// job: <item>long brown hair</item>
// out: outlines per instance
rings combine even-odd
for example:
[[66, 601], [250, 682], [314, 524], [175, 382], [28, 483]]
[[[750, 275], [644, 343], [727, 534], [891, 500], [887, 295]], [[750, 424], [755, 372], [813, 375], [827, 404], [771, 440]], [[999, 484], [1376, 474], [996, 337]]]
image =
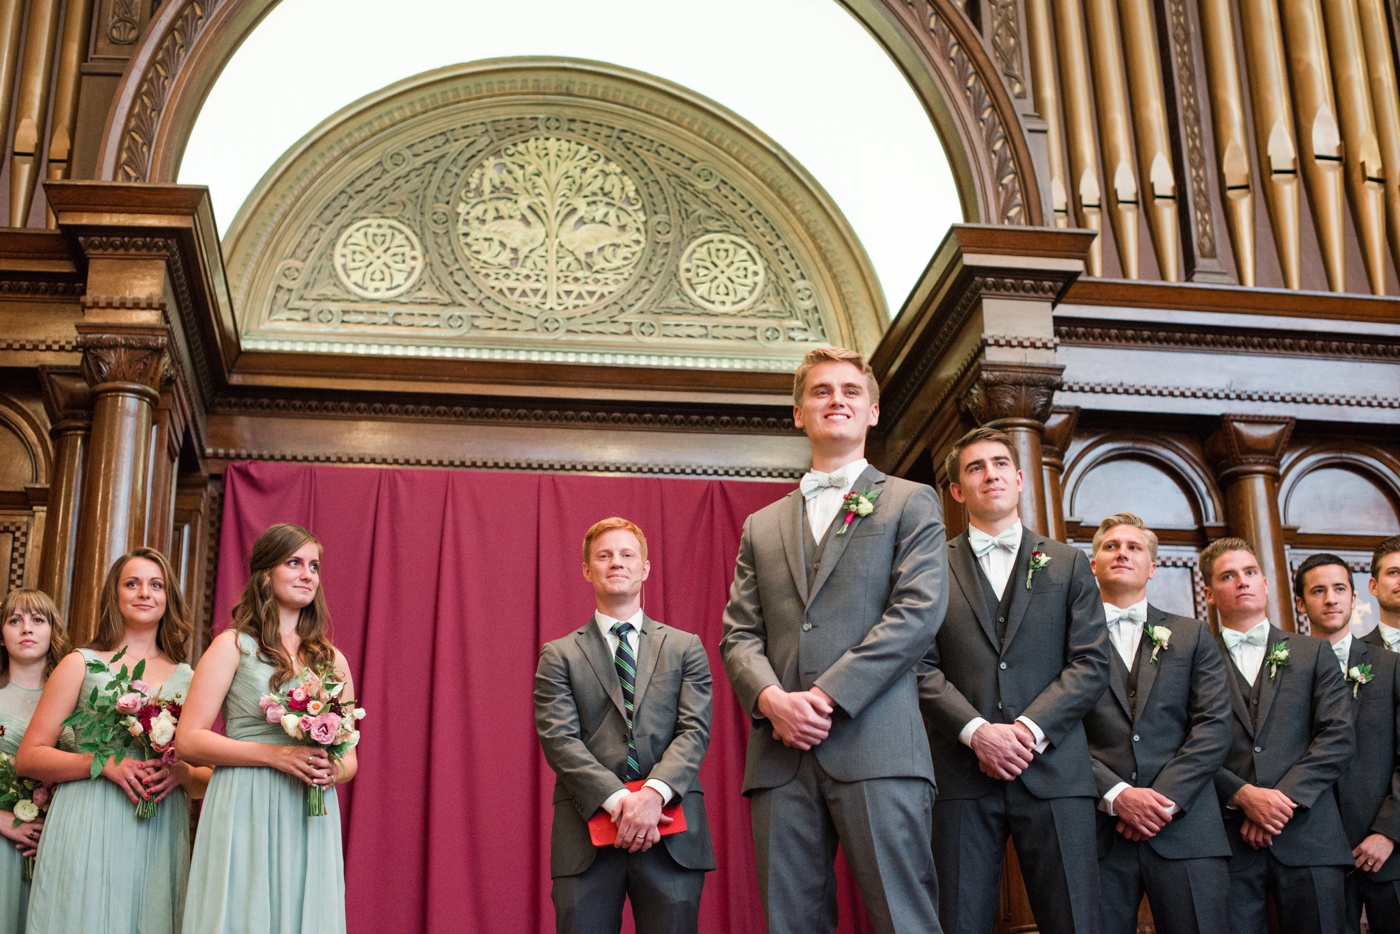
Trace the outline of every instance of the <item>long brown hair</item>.
[[[44, 670], [45, 681], [58, 663], [70, 650], [66, 627], [53, 600], [44, 592], [33, 589], [16, 589], [7, 594], [0, 604], [0, 626], [18, 612], [44, 616], [50, 623], [50, 642]], [[8, 651], [0, 639], [0, 687], [6, 686], [10, 679], [10, 659]]]
[[[232, 611], [233, 627], [237, 632], [249, 634], [258, 644], [260, 657], [275, 668], [268, 684], [274, 692], [297, 674], [298, 662], [290, 657], [281, 643], [279, 607], [272, 589], [271, 572], [307, 544], [314, 543], [320, 551], [322, 545], [313, 534], [301, 526], [289, 523], [281, 523], [268, 528], [255, 541], [249, 561], [250, 577]], [[318, 671], [334, 664], [335, 651], [328, 634], [330, 619], [322, 588], [318, 586], [313, 601], [301, 609], [296, 628], [303, 656], [307, 657], [312, 669]]]
[[127, 563], [134, 559], [143, 559], [158, 565], [163, 580], [166, 599], [165, 612], [158, 625], [156, 643], [161, 652], [176, 664], [186, 662], [188, 642], [192, 627], [187, 607], [175, 573], [169, 561], [160, 551], [142, 546], [118, 558], [111, 567], [104, 583], [100, 608], [95, 633], [88, 647], [101, 651], [110, 651], [120, 647], [125, 637], [125, 622], [119, 611], [117, 595], [122, 571]]

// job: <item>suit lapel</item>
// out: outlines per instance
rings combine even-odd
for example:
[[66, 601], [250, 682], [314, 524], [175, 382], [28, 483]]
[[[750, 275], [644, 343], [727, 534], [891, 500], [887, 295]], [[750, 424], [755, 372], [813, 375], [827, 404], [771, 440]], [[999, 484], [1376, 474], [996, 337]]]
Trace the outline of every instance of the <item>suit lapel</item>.
[[1150, 661], [1152, 642], [1148, 633], [1152, 627], [1165, 624], [1167, 615], [1149, 604], [1145, 629], [1140, 640], [1137, 661], [1137, 694], [1139, 701], [1137, 708], [1140, 711], [1144, 710], [1157, 674], [1164, 652], [1159, 651], [1157, 664]]
[[[814, 598], [830, 575], [851, 541], [853, 528], [861, 521], [860, 517], [855, 518], [844, 534], [837, 534], [840, 530], [845, 517], [844, 512], [838, 511], [826, 536], [821, 560], [814, 578], [808, 601]], [[873, 489], [883, 489], [885, 475], [872, 466], [867, 466], [853, 485], [852, 492], [867, 493]], [[873, 504], [877, 511], [880, 507], [880, 501], [878, 495]]]
[[[1370, 662], [1373, 648], [1357, 638], [1353, 637], [1348, 658], [1348, 671], [1353, 668]], [[1348, 685], [1356, 689], [1354, 702], [1359, 702], [1361, 691], [1354, 685]]]
[[1235, 674], [1238, 669], [1226, 646], [1222, 636], [1217, 634], [1214, 639], [1227, 667], [1227, 675], [1230, 688], [1229, 692], [1234, 713], [1248, 734], [1251, 738], [1255, 736], [1255, 727], [1248, 708], [1248, 699], [1244, 697], [1240, 688], [1240, 683]]
[[658, 630], [658, 623], [643, 614], [641, 630], [643, 638], [639, 639], [639, 653], [634, 691], [634, 723], [646, 693], [649, 681], [655, 669], [666, 635]]
[[625, 709], [613, 657], [595, 619], [591, 618], [588, 624], [576, 633], [576, 641], [584, 655], [588, 660], [603, 689], [625, 718]]
[[948, 543], [949, 565], [953, 576], [986, 636], [1000, 654], [1000, 647], [992, 618], [988, 616], [989, 609], [994, 613], [996, 608], [986, 608], [981, 583], [980, 572], [977, 565], [965, 531]]
[[803, 534], [801, 524], [804, 520], [803, 497], [799, 489], [789, 494], [783, 501], [780, 519], [780, 531], [784, 552], [799, 595], [805, 606], [809, 601], [806, 571], [803, 556]]
[[1006, 635], [1008, 645], [1013, 641], [1034, 595], [1036, 587], [1035, 576], [1031, 576], [1031, 587], [1027, 588], [1025, 583], [1029, 573], [1031, 552], [1041, 548], [1045, 541], [1044, 537], [1023, 526], [1021, 547], [1018, 551], [1014, 568], [1006, 586], [1013, 589], [1009, 608]]
[[1128, 717], [1132, 720], [1132, 714], [1127, 695], [1127, 683], [1129, 672], [1122, 660], [1117, 649], [1110, 640], [1110, 686], [1113, 694]]
[[1281, 642], [1288, 644], [1288, 634], [1270, 624], [1269, 637], [1265, 647], [1265, 660], [1261, 667], [1259, 677], [1264, 678], [1264, 682], [1260, 687], [1260, 696], [1258, 721], [1261, 734], [1267, 721], [1280, 681], [1287, 673], [1287, 665], [1277, 667], [1275, 677], [1269, 677], [1268, 655], [1272, 652], [1273, 646]]

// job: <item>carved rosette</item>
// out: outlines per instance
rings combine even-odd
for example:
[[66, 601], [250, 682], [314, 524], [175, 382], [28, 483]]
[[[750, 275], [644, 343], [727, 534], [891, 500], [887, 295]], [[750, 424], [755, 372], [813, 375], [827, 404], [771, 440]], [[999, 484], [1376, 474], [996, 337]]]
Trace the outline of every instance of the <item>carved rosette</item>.
[[1296, 422], [1293, 418], [1269, 416], [1227, 415], [1221, 417], [1219, 425], [1205, 443], [1205, 453], [1217, 470], [1219, 481], [1223, 484], [1233, 479], [1252, 474], [1279, 475], [1280, 462]]
[[164, 329], [148, 328], [135, 329], [89, 328], [80, 325], [78, 343], [82, 351], [82, 375], [95, 393], [119, 390], [130, 391], [135, 390], [149, 396], [153, 402], [171, 374], [167, 353], [168, 339]]
[[1054, 393], [1061, 386], [1063, 365], [983, 362], [978, 375], [962, 401], [964, 409], [979, 424], [997, 427], [1020, 426], [1042, 429], [1052, 412]]

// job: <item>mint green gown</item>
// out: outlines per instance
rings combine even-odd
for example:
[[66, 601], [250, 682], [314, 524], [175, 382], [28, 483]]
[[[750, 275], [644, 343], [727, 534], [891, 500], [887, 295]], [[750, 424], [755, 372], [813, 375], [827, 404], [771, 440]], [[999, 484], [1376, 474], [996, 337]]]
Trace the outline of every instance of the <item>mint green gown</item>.
[[[270, 932], [300, 932], [304, 934], [343, 934], [346, 928], [341, 824], [335, 788], [326, 789], [324, 816], [306, 817], [306, 784], [274, 768], [216, 766], [201, 809], [184, 916], [184, 930], [193, 934], [266, 934]], [[255, 639], [241, 633], [238, 668], [222, 707], [226, 735], [237, 740], [278, 745], [295, 745], [278, 724], [268, 724], [258, 700], [269, 691], [274, 668], [258, 658]]]
[[[29, 907], [27, 934], [70, 934], [99, 931], [108, 934], [170, 934], [179, 933], [189, 864], [189, 799], [178, 786], [167, 795], [152, 818], [137, 819], [132, 801], [112, 782], [101, 776], [95, 779], [66, 782], [58, 787], [41, 837]], [[181, 663], [156, 693], [163, 700], [187, 693], [193, 670]], [[86, 698], [95, 686], [105, 686], [107, 676], [87, 671], [79, 697]], [[84, 659], [101, 659], [97, 653], [82, 648]]]
[[[0, 934], [23, 934], [30, 886], [22, 877], [23, 858], [8, 838], [0, 838]], [[43, 689], [27, 689], [11, 683], [0, 689], [0, 724], [4, 729], [4, 735], [0, 737], [0, 752], [13, 758]]]

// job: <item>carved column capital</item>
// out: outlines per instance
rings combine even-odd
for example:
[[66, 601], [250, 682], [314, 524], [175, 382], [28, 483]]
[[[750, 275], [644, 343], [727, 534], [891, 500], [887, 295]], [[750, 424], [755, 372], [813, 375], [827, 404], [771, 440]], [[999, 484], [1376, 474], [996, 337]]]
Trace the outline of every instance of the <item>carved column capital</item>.
[[167, 354], [168, 336], [164, 328], [77, 324], [78, 344], [82, 351], [82, 374], [88, 385], [99, 392], [106, 386], [120, 385], [127, 390], [149, 395], [152, 403], [156, 401], [159, 392], [170, 377], [170, 362]]
[[1218, 426], [1205, 442], [1205, 453], [1216, 468], [1221, 484], [1247, 474], [1266, 474], [1276, 478], [1279, 474], [1280, 462], [1295, 425], [1295, 419], [1288, 417], [1245, 415], [1223, 415]]
[[65, 367], [42, 365], [37, 368], [45, 409], [50, 421], [53, 434], [90, 430], [93, 413], [93, 394], [79, 367]]
[[964, 409], [979, 424], [1000, 427], [1018, 425], [1042, 430], [1052, 411], [1054, 394], [1061, 384], [1063, 365], [992, 362], [984, 362], [980, 365], [978, 375], [962, 400]]
[[1073, 438], [1080, 412], [1078, 407], [1058, 407], [1053, 407], [1045, 423], [1042, 446], [1042, 456], [1047, 465], [1062, 470], [1064, 456]]

